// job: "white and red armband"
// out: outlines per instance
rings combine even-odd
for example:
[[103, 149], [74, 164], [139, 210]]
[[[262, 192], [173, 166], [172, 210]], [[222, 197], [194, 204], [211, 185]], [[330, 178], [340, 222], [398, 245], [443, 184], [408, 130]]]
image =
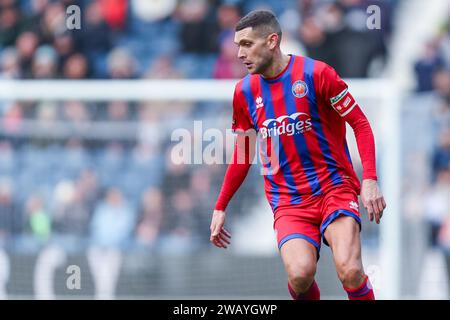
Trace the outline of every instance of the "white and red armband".
[[357, 104], [354, 98], [348, 90], [348, 88], [346, 88], [340, 93], [336, 96], [330, 99], [331, 105], [336, 111], [337, 112], [343, 117], [350, 113], [355, 107]]

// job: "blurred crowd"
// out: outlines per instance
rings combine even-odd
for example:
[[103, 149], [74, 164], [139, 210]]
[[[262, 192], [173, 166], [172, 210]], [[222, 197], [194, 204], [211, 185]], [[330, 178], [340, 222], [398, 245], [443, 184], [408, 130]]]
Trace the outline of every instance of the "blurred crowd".
[[430, 171], [429, 189], [426, 195], [426, 204], [424, 208], [424, 216], [429, 225], [429, 244], [433, 247], [442, 247], [450, 253], [450, 14], [447, 21], [441, 25], [436, 35], [427, 42], [421, 55], [414, 66], [417, 83], [416, 90], [418, 97], [429, 95], [434, 96], [436, 108], [431, 110], [433, 127], [430, 133], [433, 137], [433, 144], [429, 159]]
[[[5, 247], [17, 250], [36, 250], [52, 241], [65, 245], [67, 249], [79, 250], [90, 244], [97, 244], [101, 246], [116, 246], [126, 249], [153, 248], [171, 248], [187, 252], [208, 244], [210, 215], [226, 167], [222, 165], [205, 165], [175, 164], [172, 158], [171, 132], [178, 127], [192, 131], [192, 120], [200, 113], [207, 118], [208, 112], [203, 111], [204, 105], [173, 104], [136, 104], [117, 101], [87, 104], [70, 101], [55, 103], [4, 103], [3, 107], [9, 110], [3, 116], [0, 134], [0, 241]], [[229, 109], [219, 114], [216, 106], [208, 106], [211, 125], [223, 126], [230, 118]], [[186, 113], [193, 118], [186, 118]]]
[[[35, 102], [0, 101], [0, 244], [11, 250], [34, 251], [51, 242], [61, 244], [68, 250], [81, 250], [87, 245], [128, 249], [152, 248], [188, 252], [208, 244], [210, 216], [226, 166], [174, 165], [170, 158], [170, 132], [176, 127], [191, 127], [193, 120], [206, 120], [220, 128], [228, 128], [232, 114], [229, 105], [201, 103], [194, 104], [138, 103], [115, 101], [104, 103], [88, 103], [75, 101]], [[309, 56], [328, 62], [344, 77], [362, 77], [377, 76], [382, 72], [397, 1], [378, 1], [381, 11], [381, 29], [369, 30], [366, 25], [368, 0], [272, 0], [268, 1], [210, 0], [59, 0], [0, 0], [0, 79], [100, 79], [241, 78], [247, 73], [236, 57], [237, 49], [233, 42], [234, 26], [243, 14], [257, 8], [273, 10], [278, 16], [283, 29], [283, 51]], [[81, 7], [81, 29], [68, 30], [66, 8], [73, 4]], [[247, 196], [234, 200], [230, 209], [243, 214], [246, 201], [251, 203], [256, 191], [243, 185]]]
[[[5, 110], [0, 131], [0, 243], [7, 249], [24, 252], [34, 252], [51, 243], [63, 245], [66, 250], [78, 251], [92, 245], [108, 248], [112, 247], [127, 250], [151, 249], [187, 253], [209, 244], [209, 229], [210, 217], [226, 167], [220, 164], [212, 165], [175, 164], [172, 153], [175, 142], [170, 139], [174, 129], [185, 128], [192, 133], [193, 119], [199, 119], [199, 113], [209, 126], [225, 129], [231, 116], [229, 109], [222, 105], [206, 104], [128, 103], [119, 101], [86, 104], [74, 101], [52, 103], [6, 102], [1, 105]], [[252, 200], [256, 190], [244, 190], [248, 196], [244, 198], [236, 199], [230, 209], [239, 213], [244, 211], [241, 205]]]
[[[379, 73], [386, 54], [386, 44], [390, 37], [393, 12], [397, 1], [376, 1], [380, 9], [380, 29], [368, 29], [366, 23], [368, 18], [367, 7], [374, 3], [364, 0], [342, 0], [338, 1], [318, 0], [249, 1], [231, 0], [163, 0], [157, 1], [135, 0], [0, 0], [0, 77], [29, 79], [52, 78], [79, 79], [86, 78], [159, 78], [178, 77], [201, 78], [241, 78], [246, 71], [236, 58], [236, 47], [233, 43], [234, 26], [243, 14], [257, 8], [270, 9], [278, 15], [284, 33], [283, 46], [287, 52], [310, 55], [314, 58], [323, 60], [334, 66], [343, 77], [365, 77]], [[73, 3], [81, 8], [81, 29], [68, 30], [66, 23], [66, 10]]]

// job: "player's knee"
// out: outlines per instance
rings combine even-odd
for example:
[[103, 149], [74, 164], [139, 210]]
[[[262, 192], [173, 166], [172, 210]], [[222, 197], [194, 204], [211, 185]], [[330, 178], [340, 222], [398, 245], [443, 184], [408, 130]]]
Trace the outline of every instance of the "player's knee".
[[349, 287], [357, 287], [363, 280], [365, 276], [364, 271], [360, 263], [356, 262], [343, 262], [341, 263], [337, 263], [337, 272], [340, 279], [344, 286]]
[[287, 271], [288, 275], [288, 279], [292, 286], [296, 289], [297, 293], [301, 293], [307, 291], [311, 284], [314, 278], [316, 271], [316, 264], [295, 263], [288, 266]]

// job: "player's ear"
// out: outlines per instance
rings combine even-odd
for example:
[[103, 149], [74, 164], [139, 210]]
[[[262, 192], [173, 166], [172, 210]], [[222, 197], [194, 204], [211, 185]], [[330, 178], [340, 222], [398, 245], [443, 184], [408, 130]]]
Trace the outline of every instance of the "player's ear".
[[279, 37], [277, 33], [270, 33], [272, 34], [268, 35], [267, 41], [268, 45], [271, 50], [275, 49], [277, 46], [279, 41]]

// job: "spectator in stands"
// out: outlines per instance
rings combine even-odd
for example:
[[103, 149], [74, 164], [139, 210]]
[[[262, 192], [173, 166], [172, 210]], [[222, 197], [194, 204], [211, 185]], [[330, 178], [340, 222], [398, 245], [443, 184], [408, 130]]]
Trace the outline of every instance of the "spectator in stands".
[[82, 249], [84, 244], [84, 239], [87, 235], [90, 216], [88, 209], [82, 198], [82, 191], [78, 189], [72, 181], [62, 181], [56, 185], [53, 198], [55, 202], [52, 214], [53, 228], [53, 236], [52, 238], [55, 243], [61, 246], [66, 250], [72, 252], [76, 252]]
[[239, 8], [236, 4], [226, 2], [222, 4], [217, 8], [217, 16], [219, 31], [218, 40], [220, 45], [225, 41], [229, 41], [229, 36], [234, 37], [234, 29], [239, 20], [240, 20], [241, 16]]
[[114, 122], [124, 122], [130, 120], [129, 117], [129, 106], [126, 102], [122, 101], [113, 101], [108, 104], [107, 109], [107, 121]]
[[64, 4], [59, 1], [54, 2], [49, 2], [44, 11], [41, 21], [39, 32], [40, 39], [43, 43], [48, 44], [52, 43], [55, 35], [60, 34], [67, 30], [66, 23], [66, 14]]
[[[365, 77], [369, 76], [370, 66], [376, 59], [384, 58], [386, 51], [384, 40], [381, 34], [367, 29], [366, 24], [366, 14], [362, 7], [358, 6], [354, 6], [350, 3], [331, 2], [321, 5], [315, 13], [312, 20], [305, 19], [303, 26], [309, 28], [306, 30], [300, 30], [301, 37], [306, 40], [305, 45], [309, 56], [316, 59], [322, 60], [334, 67], [341, 76], [346, 77]], [[310, 35], [308, 31], [313, 31]]]
[[158, 148], [162, 138], [161, 130], [160, 130], [159, 126], [161, 114], [163, 112], [158, 112], [153, 105], [144, 104], [140, 106], [138, 116], [139, 123], [138, 124], [138, 130], [137, 135], [138, 139], [138, 143], [153, 146], [154, 150]]
[[24, 118], [23, 105], [18, 102], [14, 102], [12, 103], [8, 103], [3, 111], [3, 117], [2, 121], [3, 129], [6, 133], [12, 134], [19, 131], [22, 123], [23, 123]]
[[448, 215], [450, 211], [450, 171], [446, 168], [438, 172], [436, 181], [432, 187], [426, 199], [426, 206], [425, 218], [429, 225], [430, 233], [430, 244], [435, 247], [438, 243], [438, 233], [445, 219], [446, 215]]
[[132, 54], [125, 48], [116, 48], [110, 52], [107, 59], [108, 67], [108, 74], [111, 79], [132, 79], [138, 77], [138, 67], [137, 62]]
[[[179, 190], [184, 190], [188, 189], [190, 181], [191, 172], [188, 164], [175, 164], [171, 159], [171, 150], [168, 150], [166, 154], [166, 169], [164, 173], [164, 177], [162, 180], [163, 182], [161, 188], [163, 194], [166, 195], [173, 194]], [[169, 198], [166, 198], [167, 202], [166, 202], [164, 210], [167, 211], [169, 210], [168, 205], [169, 207], [170, 202]], [[189, 157], [193, 156], [190, 153]]]
[[135, 237], [138, 247], [153, 248], [157, 244], [160, 234], [161, 223], [163, 218], [163, 196], [160, 190], [151, 186], [142, 194], [140, 208], [139, 220], [137, 225]]
[[16, 43], [16, 47], [18, 54], [23, 78], [31, 78], [32, 74], [31, 70], [32, 68], [32, 60], [36, 49], [37, 49], [39, 42], [39, 38], [37, 34], [33, 32], [27, 31], [28, 32], [21, 33], [18, 37]]
[[88, 61], [84, 55], [80, 53], [75, 53], [67, 58], [64, 64], [63, 69], [63, 78], [68, 79], [72, 79], [72, 80], [89, 78], [89, 68]]
[[432, 163], [433, 167], [433, 180], [437, 176], [440, 171], [447, 169], [450, 164], [450, 127], [448, 129], [442, 132], [439, 138], [439, 143], [437, 147], [434, 151]]
[[0, 53], [0, 78], [11, 79], [16, 79], [21, 78], [21, 72], [18, 54], [16, 49], [11, 47], [4, 50]]
[[27, 30], [39, 30], [41, 27], [41, 23], [43, 20], [44, 14], [47, 7], [49, 3], [49, 0], [32, 0], [30, 1], [31, 5], [31, 13], [27, 16], [23, 17], [24, 23], [24, 29]]
[[12, 182], [8, 176], [13, 174], [18, 167], [17, 151], [14, 146], [10, 141], [6, 139], [0, 141], [0, 175], [2, 176], [0, 179], [0, 186], [4, 186], [8, 191], [13, 187]]
[[43, 129], [44, 130], [50, 130], [54, 128], [55, 127], [53, 127], [58, 118], [58, 111], [59, 107], [57, 103], [47, 102], [42, 102], [38, 104], [37, 104], [35, 108], [36, 108], [36, 120], [37, 120], [39, 124], [39, 128]]
[[318, 3], [317, 0], [304, 0], [302, 1], [297, 1], [298, 5], [298, 13], [300, 17], [301, 20], [305, 20], [307, 17], [311, 17], [314, 13], [317, 8]]
[[78, 48], [85, 54], [96, 58], [107, 53], [111, 49], [113, 40], [111, 29], [106, 22], [101, 10], [101, 7], [98, 1], [92, 1], [87, 6], [84, 12], [83, 28], [81, 29], [77, 39]]
[[91, 243], [88, 253], [88, 261], [90, 265], [93, 276], [96, 289], [96, 298], [101, 299], [110, 299], [114, 297], [116, 285], [120, 271], [122, 260], [122, 251], [130, 247], [136, 220], [135, 214], [128, 204], [126, 199], [121, 191], [116, 188], [109, 188], [106, 192], [104, 199], [96, 208], [90, 225]]
[[75, 52], [75, 42], [73, 36], [68, 32], [63, 32], [65, 33], [55, 35], [54, 39], [52, 44], [55, 49], [58, 56], [58, 74], [60, 77], [63, 73], [63, 67], [66, 63], [67, 59], [72, 56]]
[[193, 202], [192, 218], [195, 224], [194, 235], [198, 237], [199, 242], [204, 245], [209, 245], [209, 241], [208, 237], [203, 236], [203, 231], [208, 230], [210, 223], [210, 201], [219, 191], [211, 181], [211, 176], [212, 172], [207, 168], [203, 168], [194, 171], [191, 177], [190, 184], [190, 196]]
[[426, 44], [423, 56], [416, 62], [414, 67], [417, 81], [417, 85], [416, 92], [425, 92], [433, 90], [433, 77], [436, 72], [437, 71], [444, 67], [444, 61], [439, 53], [438, 48], [438, 41], [430, 41]]
[[165, 55], [161, 55], [153, 60], [150, 68], [145, 74], [145, 78], [154, 79], [175, 79], [184, 78], [184, 76], [179, 69], [174, 68], [174, 60], [172, 57]]
[[[137, 169], [144, 169], [142, 173], [148, 170], [154, 169], [158, 166], [155, 160], [159, 155], [159, 146], [158, 139], [152, 143], [140, 143], [136, 144], [132, 150], [131, 155], [130, 162], [129, 164], [133, 166]], [[153, 172], [148, 172], [149, 176]], [[146, 180], [146, 177], [142, 177], [142, 179]]]
[[[450, 201], [447, 199], [450, 199], [450, 165], [444, 174], [447, 177], [443, 178], [445, 185], [443, 186], [444, 190], [441, 190], [442, 193], [446, 192], [447, 193], [442, 195], [447, 197], [446, 207], [442, 206], [441, 219], [442, 219], [441, 224], [437, 230], [435, 235], [437, 239], [437, 243], [442, 251], [445, 258], [447, 274], [447, 279], [450, 279]], [[450, 289], [450, 283], [447, 288]]]
[[126, 199], [121, 191], [116, 188], [109, 188], [106, 192], [104, 199], [95, 209], [90, 226], [92, 245], [102, 247], [124, 248], [128, 245], [135, 226], [135, 214], [128, 204]]
[[21, 211], [17, 206], [13, 199], [13, 187], [11, 181], [3, 179], [0, 182], [0, 247], [7, 247], [22, 230], [23, 223], [22, 218]]
[[218, 32], [218, 27], [217, 22], [212, 15], [211, 12], [209, 3], [205, 0], [182, 0], [179, 5], [175, 14], [175, 19], [181, 23], [181, 31], [179, 35], [179, 41], [182, 45], [182, 52], [187, 53], [203, 54], [208, 53], [216, 53], [218, 50], [217, 36]]
[[22, 29], [21, 22], [21, 17], [19, 9], [17, 5], [13, 3], [12, 4], [4, 6], [0, 9], [0, 47], [4, 46], [4, 47], [8, 46], [13, 45]]
[[183, 254], [187, 254], [196, 249], [198, 238], [195, 227], [195, 220], [193, 216], [194, 201], [191, 196], [188, 189], [180, 189], [171, 192], [169, 197], [168, 195], [169, 205], [163, 220], [161, 244], [160, 249], [164, 252], [169, 252]]
[[80, 174], [76, 183], [76, 189], [80, 192], [80, 196], [83, 200], [83, 202], [89, 213], [90, 217], [95, 208], [96, 204], [100, 198], [100, 185], [98, 178], [98, 174], [90, 168], [84, 168]]
[[231, 35], [226, 36], [221, 43], [220, 55], [215, 64], [214, 69], [213, 77], [217, 79], [239, 79], [244, 77], [247, 73], [242, 62], [237, 59], [237, 47], [234, 42], [234, 34], [229, 34]]
[[[369, 71], [370, 63], [379, 57], [384, 57], [386, 53], [386, 49], [379, 34], [374, 31], [367, 29], [366, 22], [366, 12], [360, 8], [355, 13], [356, 15], [352, 16], [348, 12], [346, 17], [340, 15], [346, 12], [338, 6], [332, 6], [331, 12], [332, 16], [329, 16], [330, 21], [328, 21], [327, 32], [330, 43], [334, 48], [334, 53], [338, 55], [337, 60], [336, 68], [342, 71], [340, 76], [347, 77], [365, 77], [369, 76]], [[335, 24], [333, 19], [343, 20]], [[361, 18], [355, 19], [357, 14]]]
[[46, 45], [39, 47], [36, 51], [32, 60], [32, 77], [36, 79], [51, 79], [57, 77], [57, 56], [55, 51], [52, 46]]
[[[65, 176], [72, 178], [77, 177], [88, 164], [89, 159], [88, 152], [85, 147], [82, 140], [78, 138], [74, 137], [68, 139], [65, 145], [64, 151], [61, 158], [62, 163], [62, 167], [64, 171]], [[82, 130], [82, 128], [79, 129]]]
[[163, 166], [161, 157], [158, 152], [159, 146], [158, 144], [136, 144], [131, 151], [131, 156], [127, 162], [126, 173], [128, 180], [126, 183], [127, 189], [132, 196], [134, 201], [139, 201], [140, 195], [145, 189], [151, 186], [160, 186], [163, 173]]
[[116, 184], [117, 182], [118, 173], [124, 168], [125, 158], [125, 153], [126, 151], [123, 143], [117, 141], [113, 141], [107, 143], [105, 147], [103, 147], [99, 153], [97, 162], [96, 166], [98, 173], [99, 183], [104, 186], [108, 186]]
[[26, 202], [26, 223], [25, 228], [27, 233], [32, 237], [34, 241], [40, 244], [45, 244], [50, 238], [52, 230], [51, 216], [49, 212], [45, 206], [44, 200], [38, 193], [32, 193], [28, 198]]
[[300, 38], [303, 43], [308, 54], [309, 55], [314, 58], [323, 61], [327, 61], [331, 62], [331, 54], [328, 49], [325, 40], [326, 36], [324, 31], [319, 25], [316, 18], [312, 16], [309, 16], [304, 19], [300, 29]]
[[84, 103], [77, 101], [68, 101], [63, 104], [63, 120], [67, 121], [73, 124], [87, 122], [85, 121], [89, 121], [90, 117], [89, 111]]
[[445, 69], [438, 69], [433, 75], [433, 86], [437, 94], [448, 102], [450, 102], [450, 71], [449, 71]]

